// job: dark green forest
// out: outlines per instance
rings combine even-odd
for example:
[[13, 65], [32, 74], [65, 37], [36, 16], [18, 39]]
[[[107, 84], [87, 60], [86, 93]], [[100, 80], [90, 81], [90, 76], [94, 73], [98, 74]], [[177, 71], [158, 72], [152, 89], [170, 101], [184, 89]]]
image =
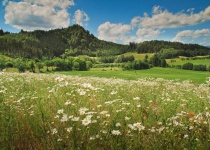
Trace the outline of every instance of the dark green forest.
[[210, 54], [210, 48], [196, 44], [184, 44], [180, 42], [161, 41], [160, 41], [155, 40], [153, 41], [146, 41], [142, 43], [137, 44], [136, 47], [136, 51], [139, 53], [157, 53], [161, 51], [161, 50], [173, 48], [174, 49], [177, 51], [175, 55], [174, 53], [174, 57], [181, 56], [193, 57], [194, 56], [201, 56]]
[[[12, 67], [18, 68], [19, 72], [23, 72], [26, 70], [30, 70], [31, 72], [35, 72], [35, 66], [40, 70], [45, 66], [49, 70], [48, 68], [53, 68], [50, 70], [88, 70], [93, 67], [112, 65], [117, 67], [121, 66], [125, 70], [135, 70], [148, 69], [152, 67], [171, 67], [167, 64], [165, 59], [175, 58], [179, 56], [185, 56], [190, 57], [210, 55], [210, 48], [195, 44], [184, 44], [179, 42], [159, 41], [156, 40], [152, 41], [147, 41], [140, 43], [134, 43], [132, 42], [126, 45], [100, 40], [79, 25], [74, 25], [67, 28], [58, 29], [47, 31], [38, 30], [30, 32], [22, 30], [18, 33], [5, 32], [0, 28], [0, 70]], [[146, 55], [144, 60], [135, 60], [134, 56], [123, 56], [125, 52], [148, 53], [154, 53], [153, 57], [149, 59], [147, 55]], [[192, 65], [187, 64], [182, 69], [199, 70], [207, 70], [207, 66], [196, 66], [192, 67]], [[209, 56], [205, 57], [209, 59]], [[6, 59], [7, 57], [11, 59]]]
[[0, 34], [0, 53], [7, 56], [12, 57], [20, 57], [32, 59], [30, 58], [36, 58], [41, 59], [42, 57], [46, 57], [50, 59], [54, 57], [59, 57], [62, 55], [63, 57], [83, 55], [94, 56], [115, 55], [123, 53], [127, 51], [128, 46], [105, 41], [97, 39], [93, 34], [91, 34], [82, 27], [78, 25], [74, 25], [67, 28], [53, 30], [47, 31], [43, 31], [39, 30], [31, 32], [22, 31], [19, 33], [14, 34], [4, 33], [1, 29]]
[[129, 51], [141, 53], [156, 53], [160, 52], [163, 53], [163, 50], [172, 48], [176, 51], [172, 56], [165, 56], [167, 57], [186, 56], [191, 57], [199, 55], [201, 56], [210, 54], [210, 48], [205, 47], [197, 44], [184, 44], [179, 42], [159, 41], [147, 41], [140, 43], [131, 43], [127, 45], [118, 44], [101, 40], [97, 38], [82, 27], [78, 25], [74, 25], [67, 28], [58, 29], [47, 31], [37, 30], [32, 32], [28, 32], [21, 30], [20, 33], [11, 33], [0, 30], [0, 53], [7, 56], [14, 58], [25, 58], [32, 59], [36, 58], [41, 59], [44, 57], [51, 59], [55, 57], [61, 57], [66, 58], [70, 56], [86, 55], [94, 57], [111, 56], [115, 56]]

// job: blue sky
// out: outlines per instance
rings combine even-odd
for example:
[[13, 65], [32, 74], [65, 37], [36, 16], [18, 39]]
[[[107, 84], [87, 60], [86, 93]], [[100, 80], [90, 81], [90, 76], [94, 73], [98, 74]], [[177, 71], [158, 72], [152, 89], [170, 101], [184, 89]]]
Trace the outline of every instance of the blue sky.
[[40, 30], [48, 30], [58, 28], [67, 27], [75, 24], [79, 24], [100, 39], [113, 42], [127, 44], [130, 42], [137, 42], [137, 43], [150, 40], [156, 40], [179, 41], [185, 43], [195, 43], [208, 46], [210, 45], [210, 1], [208, 0], [149, 0], [74, 0], [2, 0], [0, 7], [0, 27], [5, 31], [14, 32], [18, 32], [22, 29], [27, 31]]

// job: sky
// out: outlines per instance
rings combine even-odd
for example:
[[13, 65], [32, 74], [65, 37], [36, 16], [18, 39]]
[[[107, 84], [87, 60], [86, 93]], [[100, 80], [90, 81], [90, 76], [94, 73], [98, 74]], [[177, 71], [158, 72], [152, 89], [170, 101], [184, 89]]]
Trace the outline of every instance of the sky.
[[77, 24], [82, 26], [91, 33], [95, 35], [99, 39], [122, 44], [127, 44], [131, 42], [139, 43], [144, 41], [157, 40], [176, 41], [186, 43], [193, 43], [206, 46], [210, 46], [210, 0], [3, 0], [0, 4], [0, 29], [14, 33], [18, 33], [22, 29], [26, 31], [41, 30], [50, 30], [60, 28], [65, 28]]

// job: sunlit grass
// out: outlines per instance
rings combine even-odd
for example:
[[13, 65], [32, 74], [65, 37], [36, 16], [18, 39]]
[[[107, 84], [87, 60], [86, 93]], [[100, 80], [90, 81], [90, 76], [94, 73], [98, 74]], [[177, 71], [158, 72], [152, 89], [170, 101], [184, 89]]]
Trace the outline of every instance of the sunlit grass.
[[148, 55], [148, 59], [149, 59], [155, 54], [153, 53], [143, 53], [139, 54], [135, 52], [128, 52], [121, 55], [128, 56], [129, 56], [133, 55], [136, 60], [140, 60], [138, 59], [143, 60], [144, 59], [146, 55]]
[[135, 81], [118, 79], [112, 79], [93, 77], [86, 77], [70, 76], [51, 74], [39, 74], [25, 73], [21, 74], [15, 73], [0, 73], [0, 132], [0, 149], [104, 149], [203, 149], [209, 149], [210, 122], [209, 106], [210, 102], [210, 81], [203, 84], [193, 84], [187, 81], [179, 82], [173, 80], [169, 80], [148, 78], [143, 78]]
[[121, 68], [97, 68], [92, 69], [89, 71], [78, 71], [60, 72], [56, 72], [60, 74], [70, 75], [89, 76], [101, 77], [112, 78], [116, 78], [132, 80], [136, 80], [139, 78], [143, 78], [147, 77], [154, 78], [162, 78], [172, 80], [176, 80], [176, 79], [181, 81], [188, 80], [192, 81], [194, 83], [203, 83], [205, 82], [207, 77], [210, 77], [210, 73], [209, 72], [195, 71], [186, 70], [170, 68], [163, 68], [157, 67], [153, 68], [144, 70], [139, 70], [133, 71], [135, 70], [129, 71], [122, 71]]
[[[148, 77], [153, 78], [162, 78], [172, 80], [181, 80], [179, 81], [189, 80], [193, 82], [194, 83], [203, 83], [205, 82], [207, 77], [210, 77], [210, 72], [198, 71], [194, 71], [178, 69], [170, 68], [165, 68], [157, 67], [149, 69], [143, 70], [139, 70], [123, 71], [121, 67], [116, 67], [96, 68], [91, 68], [90, 71], [66, 71], [54, 72], [50, 66], [49, 71], [51, 72], [47, 72], [45, 68], [41, 69], [42, 73], [52, 73], [69, 75], [84, 76], [101, 77], [112, 78], [116, 78], [130, 80], [136, 80], [140, 78]], [[15, 68], [8, 68], [7, 67], [6, 72], [17, 72], [19, 71]], [[39, 73], [38, 69], [36, 69], [36, 73]]]
[[190, 60], [192, 59], [187, 60], [183, 60], [180, 58], [175, 58], [177, 59], [172, 59], [172, 60], [176, 60], [173, 62], [171, 62], [171, 59], [169, 59], [167, 59], [167, 63], [170, 65], [182, 65], [189, 62], [189, 63], [193, 63], [195, 65], [206, 65], [207, 67], [210, 66], [210, 59], [202, 59]]

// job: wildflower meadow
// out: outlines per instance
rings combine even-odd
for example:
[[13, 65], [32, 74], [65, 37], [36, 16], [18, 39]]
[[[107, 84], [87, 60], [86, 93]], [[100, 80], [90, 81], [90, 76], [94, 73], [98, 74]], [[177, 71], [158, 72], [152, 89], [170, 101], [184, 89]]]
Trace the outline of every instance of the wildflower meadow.
[[183, 81], [148, 78], [143, 78], [136, 80], [110, 79], [105, 78], [69, 76], [56, 74], [10, 73], [2, 72], [0, 75], [0, 149], [29, 150], [62, 150], [81, 149], [98, 150], [123, 149], [127, 150], [140, 149], [177, 149], [181, 150], [194, 149], [210, 149], [210, 82], [208, 78], [205, 83], [199, 84], [195, 84], [188, 81]]

